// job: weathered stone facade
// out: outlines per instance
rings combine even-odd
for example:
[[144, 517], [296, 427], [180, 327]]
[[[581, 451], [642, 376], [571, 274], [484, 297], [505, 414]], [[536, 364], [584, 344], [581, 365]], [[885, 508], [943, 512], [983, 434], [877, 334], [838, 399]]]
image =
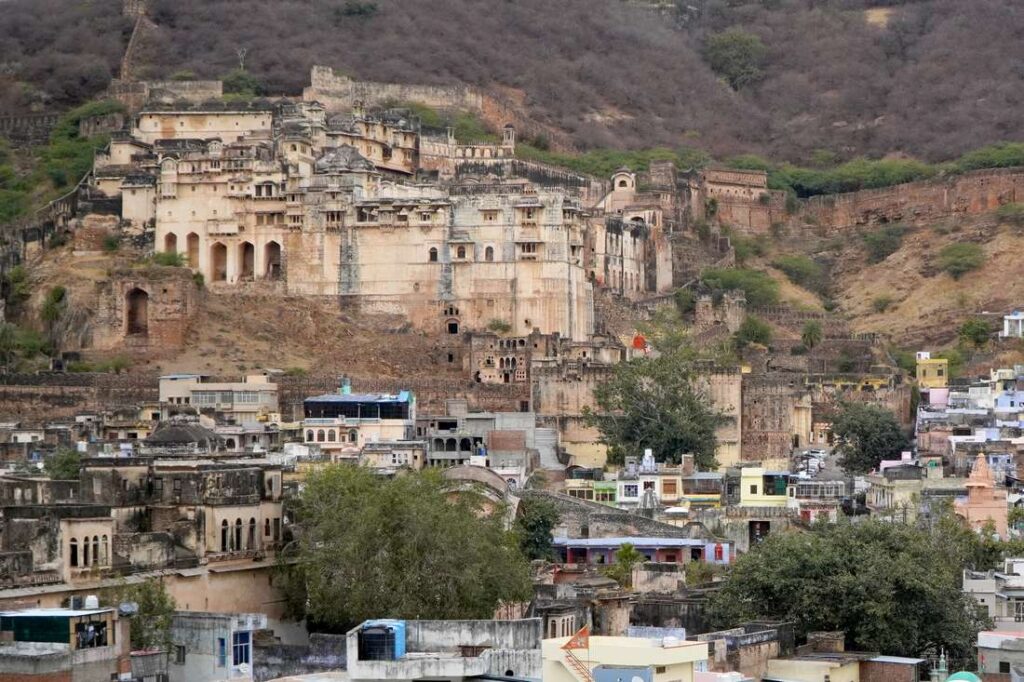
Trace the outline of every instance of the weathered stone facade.
[[1024, 173], [1019, 169], [1004, 169], [975, 171], [949, 177], [902, 184], [884, 188], [810, 198], [804, 202], [802, 210], [795, 216], [791, 224], [800, 229], [833, 235], [847, 233], [852, 229], [890, 223], [933, 223], [944, 218], [973, 215], [994, 211], [1002, 204], [1024, 201]]
[[110, 279], [99, 284], [98, 307], [93, 323], [93, 348], [103, 350], [125, 347], [153, 350], [179, 348], [185, 344], [191, 320], [197, 311], [200, 291], [188, 270], [152, 266], [144, 269], [119, 271], [112, 274]]

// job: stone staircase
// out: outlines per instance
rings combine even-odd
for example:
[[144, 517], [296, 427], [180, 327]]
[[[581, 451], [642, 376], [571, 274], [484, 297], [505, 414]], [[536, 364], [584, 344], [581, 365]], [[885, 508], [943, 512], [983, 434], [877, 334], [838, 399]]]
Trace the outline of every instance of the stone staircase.
[[540, 457], [540, 465], [542, 469], [563, 470], [564, 466], [559, 461], [557, 457], [558, 434], [555, 429], [545, 428], [539, 428], [535, 430], [534, 447], [538, 450]]

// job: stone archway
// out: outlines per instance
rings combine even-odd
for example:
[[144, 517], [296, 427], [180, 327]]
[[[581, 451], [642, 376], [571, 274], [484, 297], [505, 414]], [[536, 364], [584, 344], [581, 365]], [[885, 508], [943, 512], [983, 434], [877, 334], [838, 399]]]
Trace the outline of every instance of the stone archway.
[[148, 336], [148, 310], [149, 296], [147, 292], [139, 288], [134, 288], [125, 295], [125, 309], [126, 331], [127, 335]]
[[255, 252], [254, 245], [250, 242], [245, 241], [240, 244], [238, 254], [240, 267], [239, 270], [239, 280], [251, 281], [254, 277], [255, 265]]
[[224, 244], [217, 242], [211, 246], [211, 266], [212, 280], [216, 282], [227, 281], [227, 248]]
[[188, 234], [186, 238], [187, 256], [189, 266], [193, 268], [199, 268], [199, 245], [200, 239], [197, 233], [192, 232]]
[[281, 247], [279, 243], [275, 241], [270, 241], [264, 246], [265, 278], [271, 280], [278, 280], [281, 276]]
[[169, 233], [165, 235], [164, 244], [164, 251], [168, 253], [177, 253], [177, 235], [174, 233]]

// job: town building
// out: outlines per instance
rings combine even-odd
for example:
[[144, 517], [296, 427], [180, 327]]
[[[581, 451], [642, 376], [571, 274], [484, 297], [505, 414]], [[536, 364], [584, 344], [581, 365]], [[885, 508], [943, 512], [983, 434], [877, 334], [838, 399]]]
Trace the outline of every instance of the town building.
[[86, 608], [41, 608], [0, 611], [0, 682], [63, 680], [71, 682], [91, 682], [95, 680], [119, 679], [122, 674], [130, 673], [129, 652], [131, 648], [128, 623], [114, 608], [100, 608], [97, 597], [91, 597]]
[[623, 674], [651, 681], [659, 678], [695, 682], [696, 671], [706, 665], [708, 657], [708, 643], [683, 640], [667, 637], [623, 637], [591, 636], [585, 629], [571, 636], [543, 640], [543, 679], [547, 682], [577, 682], [581, 679], [603, 679], [603, 670], [615, 676], [606, 679], [621, 679]]
[[302, 425], [305, 444], [316, 443], [323, 453], [333, 460], [357, 459], [361, 448], [368, 443], [414, 440], [415, 436], [416, 412], [414, 396], [405, 390], [396, 394], [353, 394], [346, 379], [338, 393], [330, 393], [305, 399], [303, 403], [304, 416]]
[[919, 386], [923, 389], [944, 388], [948, 387], [949, 375], [948, 360], [943, 358], [932, 358], [930, 352], [922, 351], [917, 353], [916, 360], [916, 378]]
[[454, 621], [378, 620], [366, 621], [347, 633], [347, 670], [349, 679], [372, 681], [383, 680], [406, 681], [439, 679], [458, 680], [496, 676], [507, 678], [539, 678], [541, 674], [541, 659], [542, 621], [538, 618], [515, 620], [470, 620]]

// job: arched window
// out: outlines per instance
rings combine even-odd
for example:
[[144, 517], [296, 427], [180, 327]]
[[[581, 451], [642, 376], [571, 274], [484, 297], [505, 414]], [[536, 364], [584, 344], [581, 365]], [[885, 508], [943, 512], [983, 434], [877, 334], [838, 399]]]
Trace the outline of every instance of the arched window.
[[256, 549], [256, 522], [255, 518], [251, 518], [249, 524], [248, 545], [248, 549]]
[[463, 246], [458, 246], [457, 249], [457, 258], [462, 259], [466, 258], [466, 248]]
[[325, 442], [326, 436], [325, 431], [321, 429], [317, 431], [317, 442]]
[[71, 567], [78, 567], [79, 563], [78, 546], [78, 542], [76, 538], [71, 538], [69, 545], [69, 562]]
[[105, 565], [109, 563], [109, 555], [108, 536], [104, 534], [101, 539], [101, 552], [100, 556], [101, 558], [100, 563]]
[[489, 262], [493, 262], [494, 258], [494, 250], [492, 246], [487, 246], [485, 249], [485, 261]]
[[144, 336], [148, 334], [148, 304], [149, 296], [147, 292], [138, 288], [134, 288], [125, 296], [125, 309], [126, 333], [130, 335], [137, 335]]
[[625, 188], [629, 185], [628, 184], [627, 180], [623, 179], [621, 179], [617, 185], [621, 188]]
[[436, 248], [430, 247], [428, 254], [428, 258], [429, 262], [438, 262], [438, 252]]
[[353, 429], [348, 432], [348, 439], [350, 443], [356, 443], [358, 440], [358, 430]]
[[264, 536], [269, 538], [271, 530], [271, 522], [269, 518], [264, 520]]
[[314, 434], [313, 430], [307, 430], [306, 433], [306, 441], [309, 442], [313, 442], [314, 440]]
[[237, 551], [238, 550], [242, 549], [242, 530], [243, 526], [241, 518], [237, 518], [235, 523], [234, 534], [234, 544], [233, 549]]
[[327, 434], [328, 442], [335, 442], [336, 440], [336, 431], [332, 429], [333, 430], [329, 430]]
[[226, 519], [222, 521], [221, 530], [221, 551], [225, 552], [229, 551], [229, 525]]
[[83, 557], [82, 566], [86, 567], [90, 565], [90, 543], [89, 538], [87, 535], [83, 540]]
[[448, 438], [445, 445], [445, 450], [448, 452], [455, 452], [457, 448], [457, 442], [455, 438]]

